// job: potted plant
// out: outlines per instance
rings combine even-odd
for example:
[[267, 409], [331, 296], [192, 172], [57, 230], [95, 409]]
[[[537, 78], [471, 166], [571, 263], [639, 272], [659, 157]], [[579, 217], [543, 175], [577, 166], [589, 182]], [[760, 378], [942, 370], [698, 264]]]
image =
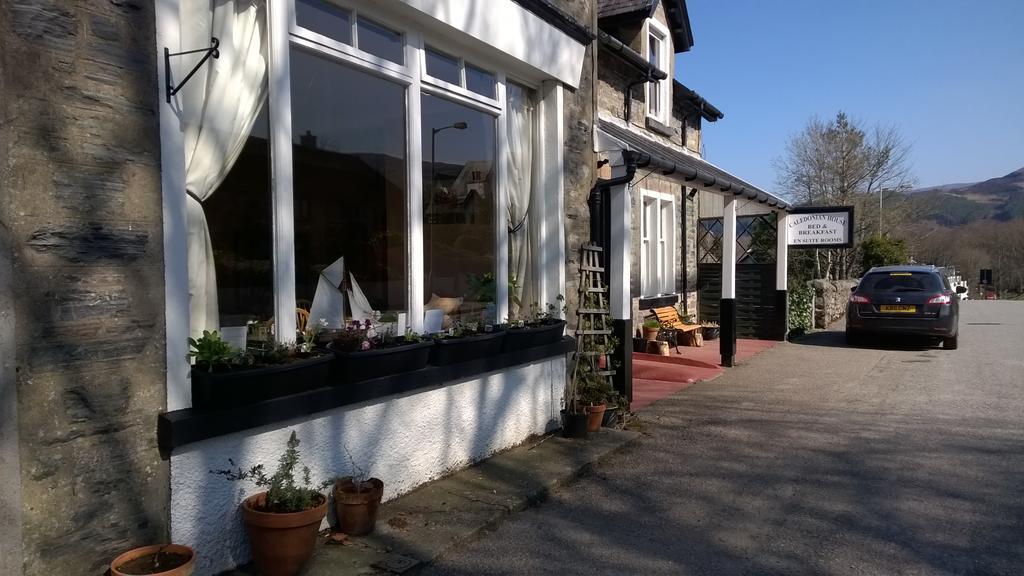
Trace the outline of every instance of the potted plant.
[[195, 555], [192, 549], [186, 546], [173, 544], [146, 546], [130, 550], [118, 556], [111, 562], [110, 569], [111, 576], [149, 575], [154, 576], [189, 576], [193, 573], [195, 565]]
[[[558, 318], [559, 307], [554, 304], [548, 303], [545, 311], [541, 311], [537, 304], [532, 304], [530, 313], [526, 318], [513, 320], [508, 323], [502, 350], [505, 352], [556, 343], [563, 337], [566, 321]], [[564, 313], [564, 298], [561, 294], [556, 297]]]
[[644, 321], [642, 327], [644, 340], [648, 342], [656, 341], [659, 333], [662, 327], [661, 321], [652, 318]]
[[597, 372], [584, 371], [579, 381], [577, 394], [578, 400], [587, 416], [587, 432], [596, 432], [601, 428], [607, 408], [607, 403], [614, 393], [613, 389], [607, 377]]
[[381, 334], [377, 332], [371, 321], [361, 322], [355, 321], [343, 330], [334, 332], [329, 346], [335, 354], [335, 380], [342, 383], [350, 383], [422, 369], [426, 366], [433, 341], [408, 330], [404, 336], [396, 337], [387, 332]]
[[702, 322], [701, 327], [702, 335], [705, 340], [713, 340], [718, 338], [720, 334], [720, 328], [717, 322]]
[[297, 573], [312, 555], [321, 523], [327, 512], [327, 498], [311, 484], [309, 467], [301, 466], [301, 484], [295, 477], [300, 470], [298, 445], [299, 441], [294, 430], [279, 461], [278, 469], [271, 476], [267, 476], [262, 463], [249, 469], [210, 471], [232, 481], [244, 480], [268, 489], [243, 499], [241, 510], [258, 572], [266, 576], [291, 576]]
[[363, 470], [356, 465], [351, 455], [346, 449], [355, 476], [346, 476], [338, 479], [334, 482], [333, 491], [338, 528], [342, 532], [355, 536], [368, 534], [374, 531], [378, 507], [381, 502], [384, 484], [380, 479], [366, 476]]
[[434, 345], [430, 350], [429, 364], [438, 366], [459, 363], [500, 353], [505, 332], [490, 325], [482, 325], [476, 322], [468, 323], [455, 322], [449, 330], [433, 336]]
[[298, 346], [286, 346], [268, 342], [250, 349], [239, 350], [222, 340], [216, 331], [204, 331], [200, 338], [189, 338], [189, 357], [195, 361], [191, 371], [192, 402], [195, 409], [217, 409], [259, 402], [273, 398], [307, 391], [328, 385], [333, 354], [304, 342]]

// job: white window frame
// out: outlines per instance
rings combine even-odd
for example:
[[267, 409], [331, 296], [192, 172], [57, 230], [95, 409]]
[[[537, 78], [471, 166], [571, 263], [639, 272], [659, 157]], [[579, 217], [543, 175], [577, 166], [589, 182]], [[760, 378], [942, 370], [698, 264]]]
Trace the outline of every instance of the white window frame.
[[[652, 38], [659, 43], [661, 50], [658, 55], [658, 62], [654, 63], [657, 68], [666, 73], [667, 77], [665, 80], [647, 82], [646, 86], [645, 103], [646, 116], [664, 125], [669, 126], [672, 105], [671, 100], [671, 93], [674, 74], [673, 65], [674, 53], [671, 36], [666, 26], [656, 19], [646, 19], [643, 34], [643, 47], [645, 59], [649, 61]], [[657, 110], [653, 110], [651, 105], [655, 95], [660, 106]]]
[[[507, 143], [504, 118], [505, 96], [505, 56], [491, 48], [467, 51], [429, 33], [430, 29], [401, 11], [392, 12], [369, 0], [328, 0], [352, 13], [353, 41], [357, 43], [355, 27], [361, 12], [376, 23], [402, 33], [405, 53], [403, 66], [296, 25], [294, 0], [271, 0], [268, 4], [269, 108], [274, 252], [275, 334], [295, 334], [295, 283], [290, 51], [294, 45], [362, 71], [396, 82], [406, 88], [408, 232], [407, 249], [408, 313], [412, 330], [422, 330], [424, 275], [423, 252], [421, 94], [433, 94], [487, 113], [495, 117], [496, 277], [496, 315], [501, 320], [508, 315], [508, 275], [506, 157]], [[185, 212], [183, 140], [177, 96], [168, 104], [160, 97], [161, 148], [164, 227], [168, 411], [191, 406], [186, 338], [189, 333]], [[538, 232], [546, 251], [536, 258], [540, 291], [537, 302], [542, 305], [564, 292], [564, 268], [563, 175], [563, 87], [561, 81], [547, 76], [546, 70], [536, 70], [537, 77], [530, 78], [519, 65], [515, 69], [517, 82], [535, 89], [539, 99], [538, 146], [540, 153], [534, 172], [544, 195], [531, 205], [531, 216], [538, 225]], [[448, 53], [464, 54], [469, 63], [495, 75], [495, 98], [488, 98], [464, 88], [435, 80], [425, 75], [425, 44]], [[156, 0], [157, 49], [180, 50], [180, 0]], [[181, 77], [180, 65], [172, 61], [174, 76]], [[157, 60], [162, 79], [163, 61]]]
[[[676, 246], [675, 237], [677, 228], [676, 203], [674, 194], [656, 192], [642, 189], [640, 211], [641, 224], [640, 259], [640, 279], [641, 295], [645, 297], [675, 293], [675, 250]], [[653, 222], [648, 215], [652, 206], [654, 214]]]

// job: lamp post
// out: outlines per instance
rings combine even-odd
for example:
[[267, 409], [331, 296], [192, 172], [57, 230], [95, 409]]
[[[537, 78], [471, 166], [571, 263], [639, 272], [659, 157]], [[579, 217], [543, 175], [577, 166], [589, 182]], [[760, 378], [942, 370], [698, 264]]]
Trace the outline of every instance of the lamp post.
[[[435, 168], [436, 148], [436, 137], [438, 133], [451, 128], [459, 130], [463, 130], [467, 128], [468, 124], [462, 120], [449, 125], [432, 129], [431, 140], [431, 165], [429, 197], [428, 209], [425, 218], [428, 224], [432, 214], [436, 184], [436, 172]], [[429, 252], [428, 256], [430, 267], [428, 271], [426, 284], [429, 285], [432, 279], [433, 266], [432, 253], [433, 244], [431, 236], [429, 243]], [[431, 228], [424, 226], [428, 230]]]
[[435, 180], [436, 176], [435, 168], [436, 146], [436, 135], [440, 132], [447, 129], [452, 128], [460, 130], [464, 130], [468, 127], [468, 123], [460, 121], [449, 125], [437, 128], [432, 128], [431, 145], [431, 166], [430, 189], [430, 206], [432, 209], [434, 191], [436, 184]]

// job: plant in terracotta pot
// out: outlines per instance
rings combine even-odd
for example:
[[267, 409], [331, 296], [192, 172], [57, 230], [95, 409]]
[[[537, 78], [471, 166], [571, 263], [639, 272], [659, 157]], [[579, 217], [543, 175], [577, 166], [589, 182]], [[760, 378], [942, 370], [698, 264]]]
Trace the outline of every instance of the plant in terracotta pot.
[[[240, 504], [257, 570], [265, 576], [291, 576], [297, 574], [313, 553], [320, 525], [327, 512], [327, 498], [311, 483], [309, 467], [300, 467], [298, 446], [299, 440], [293, 431], [279, 460], [278, 469], [268, 477], [262, 463], [249, 469], [210, 471], [232, 481], [249, 481], [266, 490], [248, 497]], [[297, 481], [295, 476], [301, 473], [301, 480]]]
[[645, 340], [649, 342], [656, 341], [659, 333], [662, 327], [662, 325], [660, 321], [656, 319], [648, 319], [643, 322], [642, 326], [643, 336]]
[[616, 394], [607, 376], [594, 372], [586, 372], [580, 378], [577, 394], [578, 401], [587, 415], [587, 432], [596, 432], [601, 428], [607, 407], [607, 401]]
[[186, 546], [173, 544], [166, 545], [151, 545], [133, 549], [116, 557], [110, 565], [110, 575], [115, 576], [138, 576], [142, 575], [157, 576], [189, 576], [194, 572], [195, 555], [192, 549]]
[[195, 361], [191, 374], [193, 409], [216, 409], [253, 403], [327, 386], [333, 355], [304, 341], [297, 346], [288, 346], [266, 341], [243, 350], [235, 348], [223, 340], [216, 331], [205, 331], [200, 338], [189, 338], [190, 351], [188, 356]]
[[426, 366], [433, 341], [408, 330], [404, 336], [396, 336], [385, 330], [378, 331], [376, 326], [369, 319], [363, 322], [355, 321], [344, 329], [332, 332], [329, 348], [335, 353], [337, 379], [342, 383], [350, 383], [422, 369]]
[[382, 498], [384, 484], [380, 479], [366, 476], [365, 472], [358, 466], [346, 448], [346, 452], [355, 475], [338, 478], [334, 483], [333, 491], [338, 528], [341, 532], [356, 536], [368, 534], [374, 531], [378, 507]]

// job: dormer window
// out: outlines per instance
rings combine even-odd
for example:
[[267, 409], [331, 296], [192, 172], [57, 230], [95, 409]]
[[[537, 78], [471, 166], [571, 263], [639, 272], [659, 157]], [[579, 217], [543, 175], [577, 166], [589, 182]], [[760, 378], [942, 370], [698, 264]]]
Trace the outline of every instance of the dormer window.
[[672, 58], [673, 52], [671, 38], [667, 29], [662, 23], [654, 19], [648, 19], [645, 24], [645, 35], [646, 53], [649, 63], [668, 74], [668, 78], [660, 81], [652, 81], [647, 84], [646, 105], [648, 117], [666, 126], [669, 124], [671, 104], [671, 90], [673, 73], [672, 64]]

